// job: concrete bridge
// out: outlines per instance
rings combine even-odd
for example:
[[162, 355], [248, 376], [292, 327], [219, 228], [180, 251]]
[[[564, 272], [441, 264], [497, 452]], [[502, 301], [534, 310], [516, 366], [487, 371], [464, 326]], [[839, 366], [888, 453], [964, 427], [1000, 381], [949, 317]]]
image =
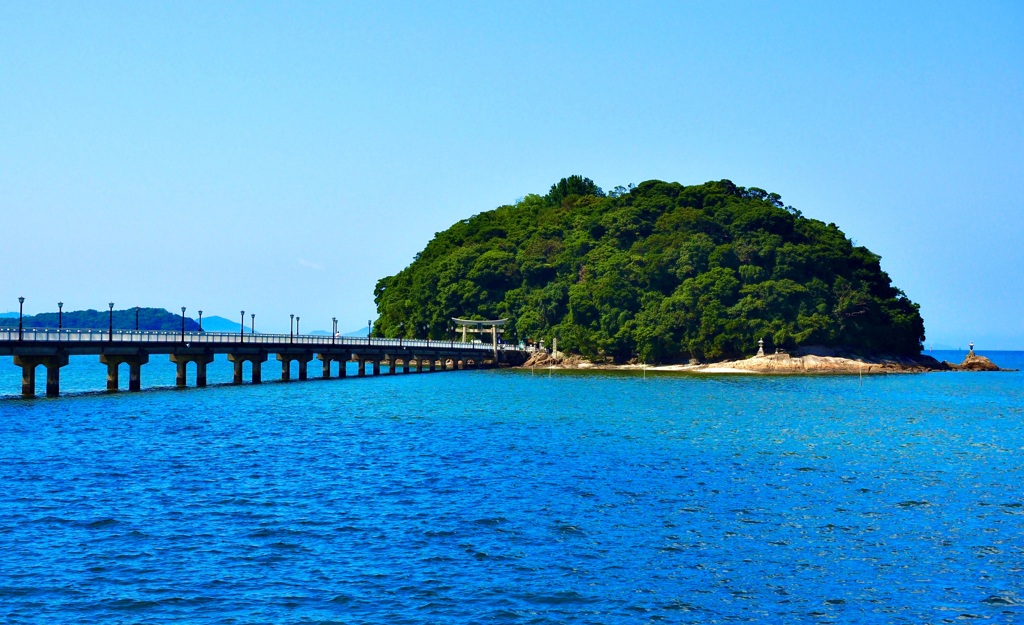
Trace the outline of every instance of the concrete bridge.
[[443, 371], [496, 366], [502, 362], [519, 362], [526, 355], [514, 346], [449, 341], [339, 337], [307, 335], [106, 330], [2, 329], [0, 333], [0, 355], [13, 355], [14, 365], [22, 367], [22, 396], [31, 397], [36, 395], [35, 373], [39, 365], [46, 368], [46, 396], [56, 397], [60, 392], [60, 369], [68, 364], [70, 355], [98, 355], [100, 363], [107, 366], [107, 391], [118, 391], [120, 364], [129, 366], [129, 391], [141, 391], [141, 369], [151, 355], [166, 354], [177, 366], [176, 385], [186, 387], [187, 365], [195, 362], [195, 385], [203, 388], [207, 383], [206, 368], [216, 354], [226, 354], [234, 366], [233, 384], [243, 383], [243, 363], [251, 362], [251, 383], [262, 382], [262, 365], [272, 353], [281, 363], [281, 380], [290, 380], [290, 362], [298, 361], [298, 380], [307, 380], [309, 363], [315, 359], [321, 362], [324, 379], [332, 377], [332, 363], [339, 363], [337, 377], [346, 377], [346, 362], [358, 361], [358, 376], [380, 375], [382, 362], [388, 363], [388, 374], [396, 374], [400, 364], [402, 373]]

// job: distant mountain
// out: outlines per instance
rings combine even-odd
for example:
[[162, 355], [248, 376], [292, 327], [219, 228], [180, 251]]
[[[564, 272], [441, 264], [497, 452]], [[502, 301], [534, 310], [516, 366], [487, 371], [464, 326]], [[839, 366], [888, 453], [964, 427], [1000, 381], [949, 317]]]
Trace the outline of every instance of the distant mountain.
[[[64, 311], [62, 317], [62, 328], [67, 329], [108, 329], [110, 322], [110, 310], [86, 310], [84, 311]], [[139, 330], [181, 331], [181, 315], [164, 309], [148, 308], [139, 308]], [[214, 315], [202, 317], [202, 331], [209, 332], [239, 333], [240, 324], [225, 317]], [[23, 316], [23, 324], [24, 328], [50, 328], [54, 329], [58, 327], [58, 312]], [[136, 312], [134, 307], [129, 309], [113, 311], [113, 329], [132, 330], [136, 327]], [[1, 312], [0, 317], [0, 328], [17, 328], [19, 314], [15, 312]], [[199, 324], [195, 319], [185, 317], [185, 331], [200, 331]], [[330, 336], [330, 332], [325, 330], [303, 331], [303, 335]], [[366, 329], [344, 335], [366, 337]], [[250, 333], [252, 329], [250, 325], [245, 325], [245, 333]]]
[[[108, 329], [112, 321], [113, 329], [124, 330], [134, 330], [138, 319], [138, 330], [163, 331], [180, 331], [182, 327], [182, 316], [163, 309], [140, 307], [137, 312], [135, 308], [113, 311], [112, 316], [109, 310], [95, 310], [65, 311], [60, 315], [56, 312], [24, 316], [22, 321], [25, 328], [57, 328], [61, 321], [63, 329]], [[18, 328], [18, 314], [14, 312], [13, 316], [0, 315], [0, 327]], [[198, 331], [199, 327], [197, 321], [186, 317], [184, 321], [184, 330], [189, 331]]]
[[[209, 332], [230, 332], [239, 333], [240, 324], [226, 318], [218, 316], [203, 317], [203, 330]], [[247, 333], [252, 328], [249, 326], [245, 326]]]

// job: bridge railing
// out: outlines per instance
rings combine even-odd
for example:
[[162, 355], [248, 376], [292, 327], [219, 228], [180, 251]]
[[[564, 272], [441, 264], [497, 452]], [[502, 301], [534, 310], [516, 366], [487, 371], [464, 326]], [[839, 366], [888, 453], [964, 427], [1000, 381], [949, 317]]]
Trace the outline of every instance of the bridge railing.
[[[47, 342], [87, 343], [108, 342], [137, 345], [142, 344], [182, 344], [193, 345], [218, 344], [265, 345], [279, 348], [285, 345], [345, 348], [373, 347], [380, 348], [394, 347], [407, 348], [458, 349], [462, 350], [489, 351], [494, 350], [491, 344], [440, 340], [336, 337], [317, 335], [245, 334], [243, 338], [236, 332], [189, 332], [117, 330], [76, 329], [45, 329], [33, 328], [20, 331], [16, 329], [0, 329], [0, 343], [13, 342]], [[501, 351], [517, 351], [519, 347], [500, 343], [497, 348]]]

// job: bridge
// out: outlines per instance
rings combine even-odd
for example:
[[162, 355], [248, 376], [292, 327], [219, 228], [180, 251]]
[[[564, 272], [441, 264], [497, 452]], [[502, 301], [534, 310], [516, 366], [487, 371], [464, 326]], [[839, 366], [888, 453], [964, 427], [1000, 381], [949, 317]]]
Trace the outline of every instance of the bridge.
[[272, 353], [282, 365], [281, 380], [290, 380], [291, 362], [298, 362], [298, 380], [307, 380], [309, 363], [315, 359], [322, 362], [323, 378], [332, 378], [332, 363], [339, 362], [337, 378], [346, 378], [346, 362], [357, 361], [357, 376], [380, 375], [382, 362], [388, 363], [388, 374], [396, 374], [400, 364], [402, 373], [458, 370], [497, 366], [503, 362], [515, 363], [523, 359], [525, 353], [515, 346], [473, 342], [408, 339], [363, 338], [316, 335], [152, 331], [35, 329], [0, 329], [0, 354], [13, 356], [14, 364], [22, 368], [22, 396], [36, 396], [36, 370], [40, 365], [46, 368], [46, 396], [55, 397], [60, 395], [60, 369], [68, 364], [70, 355], [98, 355], [101, 364], [107, 365], [107, 391], [118, 391], [120, 364], [129, 366], [129, 391], [141, 391], [141, 369], [153, 354], [166, 354], [177, 365], [176, 386], [187, 386], [188, 363], [195, 363], [195, 386], [207, 386], [206, 368], [216, 354], [225, 354], [234, 365], [233, 384], [243, 384], [243, 363], [251, 362], [251, 383], [262, 382], [262, 365]]

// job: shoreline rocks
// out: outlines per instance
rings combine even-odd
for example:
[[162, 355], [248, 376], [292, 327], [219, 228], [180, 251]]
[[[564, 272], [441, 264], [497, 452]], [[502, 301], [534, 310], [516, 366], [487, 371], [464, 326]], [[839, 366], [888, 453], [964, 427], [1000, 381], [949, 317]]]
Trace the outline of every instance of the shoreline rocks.
[[852, 375], [898, 373], [920, 373], [938, 371], [1017, 371], [1000, 368], [987, 358], [971, 354], [960, 364], [939, 361], [927, 355], [922, 355], [916, 358], [880, 357], [858, 359], [848, 357], [813, 355], [793, 356], [783, 353], [750, 357], [746, 359], [720, 362], [664, 365], [648, 365], [636, 363], [620, 365], [593, 363], [578, 356], [561, 354], [554, 356], [544, 352], [539, 352], [532, 355], [521, 367], [528, 368], [534, 367], [568, 369], [623, 370], [640, 370], [714, 374], [732, 374], [821, 375]]

